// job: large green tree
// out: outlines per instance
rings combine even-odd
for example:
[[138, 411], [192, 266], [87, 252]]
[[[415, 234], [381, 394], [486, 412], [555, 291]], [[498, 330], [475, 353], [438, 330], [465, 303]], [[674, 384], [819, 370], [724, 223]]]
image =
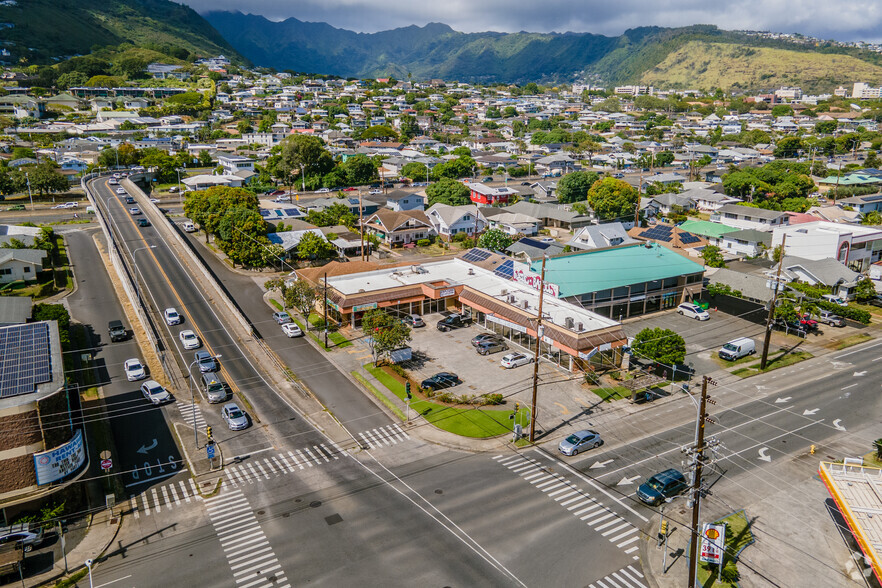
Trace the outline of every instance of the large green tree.
[[369, 183], [379, 178], [376, 164], [367, 156], [363, 154], [358, 154], [349, 158], [339, 166], [344, 175], [347, 184], [352, 185], [360, 185]]
[[570, 203], [585, 200], [589, 190], [599, 178], [597, 173], [589, 171], [577, 171], [566, 175], [559, 180], [557, 184], [557, 194], [558, 202], [563, 203]]
[[513, 242], [512, 237], [500, 229], [493, 228], [482, 233], [479, 238], [477, 244], [480, 247], [501, 252], [507, 249]]
[[685, 358], [686, 352], [685, 342], [682, 336], [671, 330], [660, 328], [646, 328], [637, 333], [631, 345], [632, 352], [640, 359], [646, 359], [668, 365], [681, 364]]
[[362, 328], [368, 340], [374, 360], [375, 365], [379, 363], [379, 360], [394, 350], [400, 348], [411, 339], [411, 329], [403, 322], [382, 309], [374, 309], [365, 313], [362, 319]]
[[66, 176], [60, 173], [58, 165], [50, 161], [44, 161], [35, 165], [24, 168], [30, 183], [31, 190], [35, 191], [41, 196], [44, 194], [62, 192], [66, 191], [70, 186]]
[[285, 306], [294, 308], [303, 316], [306, 329], [309, 329], [309, 324], [308, 315], [312, 313], [319, 295], [318, 291], [308, 282], [302, 279], [298, 279], [289, 285], [285, 290], [284, 299]]
[[425, 190], [428, 197], [428, 206], [438, 203], [447, 204], [453, 206], [471, 204], [469, 188], [462, 183], [452, 178], [444, 178], [439, 181], [431, 185]]
[[297, 247], [297, 254], [301, 259], [316, 260], [326, 259], [336, 256], [336, 251], [333, 246], [323, 237], [311, 232], [307, 232], [302, 235]]
[[633, 218], [639, 199], [639, 194], [631, 185], [624, 181], [610, 177], [606, 177], [599, 181], [595, 182], [587, 194], [588, 203], [598, 218], [602, 220], [611, 220]]
[[334, 162], [332, 156], [324, 147], [322, 140], [314, 135], [298, 134], [287, 138], [282, 142], [278, 159], [275, 163], [275, 176], [290, 184], [294, 177], [302, 173], [308, 176], [322, 176], [334, 169]]

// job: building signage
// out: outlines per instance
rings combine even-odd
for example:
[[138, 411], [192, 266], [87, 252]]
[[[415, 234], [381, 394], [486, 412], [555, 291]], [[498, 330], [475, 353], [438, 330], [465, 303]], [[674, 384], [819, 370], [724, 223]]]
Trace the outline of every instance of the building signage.
[[442, 298], [450, 297], [455, 295], [455, 288], [446, 288], [448, 289], [444, 289], [439, 292], [439, 297]]
[[35, 471], [38, 485], [45, 485], [62, 479], [78, 470], [85, 462], [86, 458], [82, 430], [77, 430], [72, 440], [63, 445], [48, 451], [34, 454]]
[[368, 310], [372, 310], [377, 308], [377, 303], [373, 302], [368, 304], [356, 305], [352, 307], [352, 312], [359, 312]]
[[718, 525], [705, 523], [703, 528], [700, 553], [700, 561], [716, 564], [721, 564], [723, 557], [723, 547], [725, 543], [725, 525]]
[[[528, 270], [516, 268], [513, 273], [513, 279], [517, 282], [529, 286], [534, 289], [539, 290], [542, 280], [540, 275]], [[559, 298], [559, 287], [555, 284], [546, 281], [544, 285], [544, 290], [546, 294]]]
[[329, 299], [326, 299], [326, 304], [330, 307], [338, 311], [339, 312], [340, 310], [339, 306], [335, 303]]
[[527, 333], [527, 329], [522, 326], [504, 319], [488, 314], [485, 319], [490, 322], [496, 323], [510, 328], [513, 330], [523, 333]]

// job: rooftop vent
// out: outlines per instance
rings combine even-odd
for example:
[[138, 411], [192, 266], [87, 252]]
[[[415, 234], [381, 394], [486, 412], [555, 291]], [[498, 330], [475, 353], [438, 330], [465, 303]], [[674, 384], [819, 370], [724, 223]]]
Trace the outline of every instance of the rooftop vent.
[[565, 320], [565, 327], [568, 329], [572, 329], [574, 325], [574, 319], [571, 317], [566, 317]]
[[529, 309], [529, 301], [525, 299], [525, 300], [522, 301], [522, 307], [525, 309]]

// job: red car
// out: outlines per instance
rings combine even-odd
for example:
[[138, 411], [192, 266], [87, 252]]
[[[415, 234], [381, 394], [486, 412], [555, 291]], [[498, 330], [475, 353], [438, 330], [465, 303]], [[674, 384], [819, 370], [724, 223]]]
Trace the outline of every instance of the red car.
[[346, 189], [345, 187], [343, 191], [357, 191], [357, 188], [353, 187], [347, 187]]
[[810, 315], [797, 315], [800, 325], [806, 330], [814, 330], [818, 328], [818, 322], [810, 317]]

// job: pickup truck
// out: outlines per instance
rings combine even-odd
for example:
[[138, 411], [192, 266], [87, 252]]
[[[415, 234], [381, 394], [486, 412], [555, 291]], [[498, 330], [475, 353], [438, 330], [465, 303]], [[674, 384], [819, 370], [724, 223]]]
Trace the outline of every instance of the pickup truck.
[[113, 320], [108, 322], [108, 330], [112, 342], [123, 341], [127, 338], [127, 332], [123, 324], [120, 320]]

